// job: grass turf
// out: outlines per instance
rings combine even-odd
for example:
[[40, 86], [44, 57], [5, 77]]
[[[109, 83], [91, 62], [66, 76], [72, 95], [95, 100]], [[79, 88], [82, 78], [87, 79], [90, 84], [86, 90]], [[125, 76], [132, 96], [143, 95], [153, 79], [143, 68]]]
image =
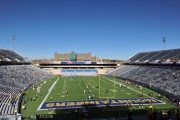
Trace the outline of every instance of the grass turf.
[[[75, 76], [71, 77], [60, 77], [58, 80], [58, 77], [53, 78], [45, 81], [42, 81], [39, 85], [41, 86], [40, 93], [37, 93], [37, 88], [36, 90], [35, 86], [33, 90], [33, 86], [29, 89], [23, 97], [22, 106], [26, 106], [26, 108], [22, 110], [22, 115], [25, 117], [36, 114], [48, 114], [48, 111], [44, 110], [43, 111], [41, 110], [37, 111], [37, 109], [47, 94], [49, 89], [53, 83], [57, 80], [56, 84], [45, 101], [46, 102], [53, 101], [57, 101], [78, 100], [86, 100], [90, 97], [95, 96], [94, 97], [90, 99], [95, 99], [97, 100], [107, 98], [140, 98], [140, 93], [135, 92], [132, 90], [136, 90], [144, 94], [153, 93], [153, 97], [155, 98], [159, 98], [159, 94], [149, 89], [145, 88], [144, 87], [140, 89], [140, 88], [141, 87], [130, 84], [128, 84], [123, 80], [111, 77], [99, 76], [101, 77], [95, 76], [97, 77], [79, 76]], [[161, 98], [161, 100], [165, 102], [166, 102], [166, 104], [160, 105], [153, 105], [158, 109], [166, 109], [171, 108], [176, 106], [172, 105], [171, 105], [165, 97]], [[34, 100], [30, 101], [34, 98], [35, 98], [35, 102]], [[147, 99], [147, 96], [141, 96], [142, 97], [146, 97]], [[130, 89], [126, 87], [130, 87], [132, 89]]]

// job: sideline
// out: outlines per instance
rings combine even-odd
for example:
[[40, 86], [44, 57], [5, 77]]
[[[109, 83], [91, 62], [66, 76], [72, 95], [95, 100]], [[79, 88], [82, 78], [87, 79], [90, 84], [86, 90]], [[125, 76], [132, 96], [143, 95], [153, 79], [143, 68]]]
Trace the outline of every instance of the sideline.
[[44, 102], [45, 102], [49, 95], [52, 91], [54, 87], [59, 79], [59, 76], [56, 81], [53, 83], [49, 89], [47, 94], [39, 106], [37, 110], [39, 110], [37, 111], [41, 110], [41, 108]]
[[[140, 93], [146, 96], [154, 99], [159, 101], [163, 104], [167, 104], [165, 102], [157, 99], [153, 97], [151, 97], [148, 95], [144, 93], [138, 91], [132, 88], [127, 86], [127, 88], [135, 92]], [[107, 80], [115, 83], [120, 85], [120, 84], [125, 87], [126, 85], [123, 84], [112, 80], [105, 77], [102, 77]]]

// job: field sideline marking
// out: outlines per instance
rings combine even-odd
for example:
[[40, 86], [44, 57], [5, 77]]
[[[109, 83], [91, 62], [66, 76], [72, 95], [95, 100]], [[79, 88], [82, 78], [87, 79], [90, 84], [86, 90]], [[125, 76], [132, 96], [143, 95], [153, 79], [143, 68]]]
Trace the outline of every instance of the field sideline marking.
[[[127, 86], [128, 87], [127, 88], [135, 92], [140, 93], [148, 97], [152, 98], [161, 102], [163, 103], [161, 104], [167, 104], [165, 102], [157, 99], [153, 97], [151, 97], [148, 95], [144, 93], [138, 91], [132, 88]], [[125, 84], [119, 83], [117, 82], [107, 78], [103, 77], [103, 78], [112, 82], [116, 82], [115, 83], [120, 85], [121, 84], [122, 84], [123, 85], [122, 86], [126, 86], [127, 85], [124, 85]]]
[[[101, 96], [100, 92], [101, 94], [100, 89], [101, 83], [100, 85], [101, 81], [100, 83], [101, 80], [99, 76], [99, 98], [106, 98], [110, 99], [115, 98], [115, 92], [113, 92], [113, 96], [107, 96], [109, 97], [105, 96], [107, 97]], [[115, 90], [115, 83], [114, 81], [113, 90]], [[103, 81], [107, 84], [112, 84], [106, 81]], [[115, 82], [115, 79], [114, 80]]]
[[59, 79], [59, 76], [56, 81], [53, 83], [49, 89], [47, 94], [39, 106], [37, 110], [39, 111], [39, 109], [40, 111], [43, 104], [49, 95], [52, 91], [54, 87]]

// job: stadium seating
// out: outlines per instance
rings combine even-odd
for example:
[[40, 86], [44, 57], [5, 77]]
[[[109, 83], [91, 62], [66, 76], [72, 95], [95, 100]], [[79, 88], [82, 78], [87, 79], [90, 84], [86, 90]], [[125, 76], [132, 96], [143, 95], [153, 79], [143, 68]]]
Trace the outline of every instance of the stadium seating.
[[157, 62], [165, 62], [169, 60], [174, 62], [178, 62], [179, 59], [180, 61], [180, 49], [173, 49], [171, 50], [166, 50], [158, 51], [146, 52], [142, 52], [137, 54], [126, 62], [129, 63], [142, 63], [151, 62], [151, 63], [159, 61]]
[[108, 73], [107, 74], [107, 75], [112, 76], [114, 76], [126, 79], [131, 80], [135, 82], [150, 86], [151, 87], [156, 88], [157, 92], [161, 90], [174, 96], [174, 97], [178, 97], [179, 101], [180, 91], [180, 68], [175, 67], [159, 66], [146, 66], [128, 65], [123, 65], [125, 66], [115, 69], [115, 70]]
[[[25, 90], [27, 88], [34, 84], [38, 84], [41, 80], [45, 80], [49, 78], [53, 77], [53, 75], [45, 71], [31, 65], [20, 65], [17, 63], [29, 63], [29, 60], [26, 59], [14, 52], [10, 50], [2, 50], [0, 49], [0, 115], [5, 115], [14, 114], [18, 109], [18, 105], [21, 95]], [[9, 65], [7, 65], [1, 64], [3, 62], [9, 62]], [[12, 64], [13, 62], [13, 66]]]
[[53, 75], [31, 65], [2, 65], [4, 66], [0, 66], [0, 105], [0, 114], [12, 114], [14, 113], [14, 109], [18, 107], [18, 100], [20, 96], [24, 91], [24, 89], [30, 86], [30, 85], [39, 83], [42, 80], [44, 80], [52, 77]]
[[[180, 102], [180, 69], [179, 65], [180, 57], [180, 49], [172, 49], [170, 50], [155, 51], [149, 52], [142, 52], [137, 54], [128, 60], [126, 62], [124, 65], [114, 70], [107, 73], [106, 75], [119, 77], [125, 79], [130, 80], [139, 84], [141, 84], [151, 88], [154, 90], [163, 94], [170, 98], [175, 98], [179, 100]], [[177, 64], [170, 65], [160, 64], [163, 63], [175, 63]], [[156, 63], [158, 64], [153, 64]]]
[[13, 51], [9, 50], [6, 50], [0, 49], [0, 61], [3, 62], [1, 61], [10, 62], [31, 62], [29, 60], [24, 58]]
[[[121, 78], [130, 80], [139, 84], [142, 84], [154, 89], [158, 92], [160, 92], [168, 97], [174, 97], [180, 100], [180, 70], [179, 66], [180, 54], [180, 49], [171, 49], [173, 50], [168, 50], [156, 51], [139, 53], [134, 56], [128, 60], [126, 62], [124, 65], [114, 70], [107, 73], [106, 75], [119, 77]], [[161, 63], [175, 63], [177, 64], [169, 65], [165, 65]], [[141, 63], [146, 63], [148, 62], [150, 64], [143, 64]], [[158, 63], [159, 64], [154, 64], [154, 63]]]

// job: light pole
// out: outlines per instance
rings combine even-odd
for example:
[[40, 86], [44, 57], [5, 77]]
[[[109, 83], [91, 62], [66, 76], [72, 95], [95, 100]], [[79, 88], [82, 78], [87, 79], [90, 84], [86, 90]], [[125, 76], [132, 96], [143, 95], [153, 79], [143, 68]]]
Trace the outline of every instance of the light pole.
[[165, 49], [166, 45], [165, 47], [166, 43], [166, 37], [163, 37], [162, 39], [163, 45], [163, 49]]
[[14, 50], [14, 44], [16, 39], [16, 35], [14, 34], [13, 33], [10, 37], [10, 38], [12, 42], [12, 50]]

